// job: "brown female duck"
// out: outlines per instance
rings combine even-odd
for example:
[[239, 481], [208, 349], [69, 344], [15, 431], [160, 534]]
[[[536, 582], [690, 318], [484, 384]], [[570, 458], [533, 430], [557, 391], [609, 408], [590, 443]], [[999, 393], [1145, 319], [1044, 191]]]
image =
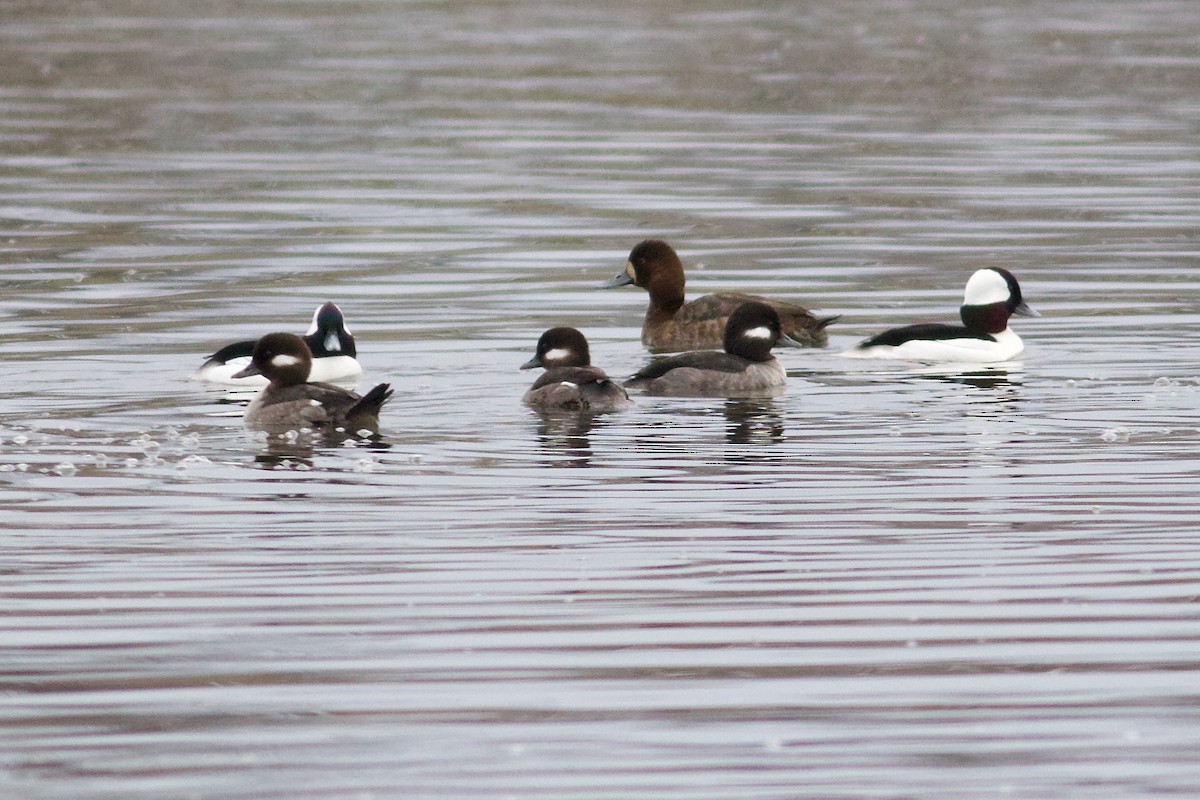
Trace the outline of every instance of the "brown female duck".
[[650, 304], [643, 322], [642, 343], [654, 352], [671, 352], [722, 346], [726, 323], [735, 309], [749, 301], [765, 303], [775, 309], [782, 322], [783, 332], [802, 346], [821, 347], [827, 344], [826, 327], [838, 317], [818, 318], [801, 306], [766, 298], [738, 293], [721, 293], [706, 295], [687, 303], [684, 295], [685, 279], [683, 265], [674, 249], [666, 241], [648, 238], [634, 247], [623, 271], [602, 286], [608, 288], [633, 284], [646, 290], [650, 296]]

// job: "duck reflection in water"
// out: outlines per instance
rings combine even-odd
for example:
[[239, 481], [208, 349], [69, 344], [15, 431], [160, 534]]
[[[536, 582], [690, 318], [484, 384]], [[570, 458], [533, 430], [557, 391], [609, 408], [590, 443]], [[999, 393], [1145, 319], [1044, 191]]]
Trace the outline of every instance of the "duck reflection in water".
[[724, 406], [724, 412], [727, 420], [726, 437], [728, 443], [743, 445], [760, 445], [777, 444], [783, 441], [785, 434], [783, 418], [774, 401], [769, 398], [728, 399]]
[[389, 451], [392, 445], [384, 440], [378, 433], [365, 436], [329, 431], [306, 430], [300, 431], [293, 430], [280, 434], [266, 434], [261, 432], [256, 436], [265, 446], [265, 450], [255, 455], [255, 463], [267, 469], [306, 470], [313, 468], [315, 455], [321, 452], [336, 453], [344, 457], [348, 448], [356, 452], [380, 453]]
[[930, 367], [926, 369], [906, 373], [907, 377], [922, 382], [931, 382], [971, 388], [977, 390], [971, 393], [970, 402], [982, 410], [1000, 411], [1012, 409], [1021, 401], [1022, 371], [1019, 366], [1007, 367], [982, 367], [968, 371], [955, 371]]
[[538, 341], [535, 354], [521, 369], [542, 368], [546, 370], [524, 394], [523, 403], [539, 415], [538, 436], [541, 448], [567, 456], [550, 461], [551, 466], [587, 466], [592, 455], [589, 434], [597, 423], [597, 415], [625, 410], [633, 406], [627, 392], [598, 368], [591, 365], [589, 347], [584, 335], [572, 327], [557, 327], [545, 331]]
[[561, 411], [539, 411], [536, 429], [538, 444], [541, 450], [552, 457], [545, 462], [548, 467], [589, 467], [593, 454], [590, 435], [600, 422], [601, 418], [588, 412], [571, 412]]

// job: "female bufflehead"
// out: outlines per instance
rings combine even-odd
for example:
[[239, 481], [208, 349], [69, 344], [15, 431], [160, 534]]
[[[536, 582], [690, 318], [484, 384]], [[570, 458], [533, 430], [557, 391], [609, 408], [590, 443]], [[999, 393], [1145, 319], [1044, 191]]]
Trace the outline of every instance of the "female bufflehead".
[[523, 403], [539, 410], [567, 410], [600, 413], [623, 410], [633, 405], [626, 391], [614, 382], [600, 369], [590, 365], [590, 355], [587, 341], [582, 333], [571, 327], [557, 327], [545, 331], [539, 339], [535, 355], [521, 369], [540, 367], [547, 369], [523, 396]]
[[626, 388], [637, 388], [656, 395], [737, 397], [777, 393], [786, 384], [786, 373], [782, 366], [771, 354], [771, 349], [777, 345], [804, 347], [782, 331], [779, 315], [771, 306], [753, 301], [745, 303], [732, 313], [726, 325], [724, 336], [724, 351], [695, 351], [659, 359], [640, 371], [625, 383]]
[[245, 414], [246, 427], [269, 431], [283, 431], [309, 428], [353, 434], [363, 430], [377, 431], [379, 410], [392, 393], [388, 384], [379, 384], [363, 396], [336, 385], [319, 382], [307, 382], [313, 361], [307, 344], [299, 337], [285, 332], [265, 335], [255, 344], [250, 365], [231, 377], [239, 379], [254, 375], [263, 375], [269, 382], [247, 407]]
[[961, 362], [982, 363], [1008, 361], [1021, 355], [1024, 349], [1022, 340], [1007, 327], [1011, 314], [1034, 317], [1041, 316], [1023, 301], [1019, 284], [1012, 274], [1001, 268], [985, 268], [975, 272], [967, 283], [960, 312], [963, 326], [934, 323], [917, 324], [889, 330], [868, 339], [842, 355], [859, 358], [887, 358], [934, 362]]
[[[311, 325], [304, 339], [314, 358], [311, 381], [334, 381], [355, 378], [363, 372], [357, 359], [354, 339], [346, 325], [342, 312], [334, 303], [328, 302], [316, 308]], [[267, 382], [261, 374], [239, 379], [233, 376], [249, 364], [256, 341], [250, 340], [229, 344], [217, 351], [192, 375], [192, 379], [210, 383], [248, 387], [265, 386]]]
[[781, 319], [783, 331], [801, 346], [822, 347], [828, 342], [825, 327], [838, 318], [817, 318], [801, 306], [766, 298], [736, 293], [722, 293], [706, 295], [684, 304], [685, 279], [683, 266], [675, 250], [665, 241], [647, 238], [633, 248], [624, 270], [601, 287], [608, 288], [633, 284], [649, 292], [650, 304], [643, 322], [642, 343], [655, 353], [721, 347], [728, 317], [742, 304], [752, 301], [764, 303], [774, 308]]

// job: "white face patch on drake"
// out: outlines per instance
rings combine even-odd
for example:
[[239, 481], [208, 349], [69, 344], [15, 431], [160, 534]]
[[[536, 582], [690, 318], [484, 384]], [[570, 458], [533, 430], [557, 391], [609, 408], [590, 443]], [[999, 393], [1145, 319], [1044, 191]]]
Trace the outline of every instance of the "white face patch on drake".
[[996, 303], [1007, 303], [1010, 299], [1010, 292], [1008, 284], [1002, 275], [990, 269], [982, 269], [975, 272], [969, 280], [965, 288], [963, 305], [988, 305]]
[[754, 328], [743, 331], [741, 336], [745, 338], [766, 340], [772, 338], [772, 332], [770, 328], [766, 326], [759, 326]]
[[[318, 322], [321, 310], [325, 307], [320, 305], [314, 312], [309, 329], [306, 331], [305, 336], [310, 336], [315, 334], [319, 331], [319, 326]], [[340, 328], [350, 335], [350, 330], [343, 320]]]
[[281, 354], [273, 357], [270, 362], [273, 366], [280, 367], [287, 367], [296, 365], [300, 363], [300, 359], [294, 356], [285, 354]]
[[544, 353], [542, 357], [542, 361], [558, 361], [566, 359], [572, 356], [573, 352], [570, 348], [554, 348]]

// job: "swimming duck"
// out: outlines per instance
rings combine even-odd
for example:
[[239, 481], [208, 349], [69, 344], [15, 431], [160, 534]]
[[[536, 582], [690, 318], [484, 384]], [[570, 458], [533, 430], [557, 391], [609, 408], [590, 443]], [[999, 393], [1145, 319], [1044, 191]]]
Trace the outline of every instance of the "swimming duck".
[[520, 369], [545, 368], [546, 372], [538, 378], [524, 395], [523, 402], [530, 407], [540, 410], [567, 410], [600, 413], [623, 410], [633, 405], [626, 391], [606, 375], [603, 370], [591, 365], [588, 343], [583, 334], [576, 329], [568, 327], [556, 327], [545, 331], [539, 339], [535, 355]]
[[779, 315], [772, 306], [752, 300], [741, 305], [730, 315], [724, 331], [724, 352], [708, 350], [688, 352], [655, 360], [624, 383], [627, 388], [644, 389], [648, 394], [686, 396], [713, 396], [732, 397], [776, 394], [786, 385], [786, 371], [770, 351], [777, 345], [800, 347], [804, 346], [783, 332]]
[[378, 426], [378, 415], [382, 405], [393, 395], [388, 383], [379, 384], [363, 396], [336, 385], [320, 382], [307, 382], [313, 360], [306, 342], [301, 338], [290, 333], [273, 333], [260, 338], [253, 349], [250, 365], [231, 377], [239, 379], [255, 375], [263, 375], [269, 382], [251, 402], [245, 412], [245, 425], [250, 428], [269, 431], [282, 431], [309, 428], [354, 434], [364, 430], [376, 433]]
[[[356, 359], [355, 342], [337, 305], [328, 301], [315, 310], [310, 328], [304, 338], [313, 356], [313, 366], [310, 380], [326, 382], [353, 379], [362, 373], [362, 367]], [[236, 380], [233, 376], [249, 364], [257, 340], [247, 340], [226, 345], [210, 356], [191, 378], [202, 382], [245, 387], [265, 386], [268, 381], [259, 374]]]
[[1025, 303], [1017, 279], [1005, 269], [993, 267], [977, 270], [967, 282], [960, 314], [963, 324], [959, 326], [939, 323], [922, 323], [891, 329], [868, 339], [841, 355], [858, 358], [886, 358], [933, 362], [961, 362], [984, 363], [1006, 361], [1019, 357], [1024, 351], [1023, 341], [1007, 325], [1012, 314], [1033, 317], [1041, 316]]
[[632, 249], [624, 270], [601, 287], [609, 288], [633, 284], [646, 290], [650, 297], [650, 304], [643, 322], [642, 343], [653, 352], [668, 352], [721, 346], [726, 322], [736, 308], [749, 300], [772, 306], [780, 317], [784, 332], [801, 346], [820, 347], [827, 343], [826, 326], [839, 317], [818, 318], [801, 306], [766, 298], [736, 293], [709, 294], [685, 303], [685, 279], [683, 265], [674, 249], [666, 241], [647, 238]]

